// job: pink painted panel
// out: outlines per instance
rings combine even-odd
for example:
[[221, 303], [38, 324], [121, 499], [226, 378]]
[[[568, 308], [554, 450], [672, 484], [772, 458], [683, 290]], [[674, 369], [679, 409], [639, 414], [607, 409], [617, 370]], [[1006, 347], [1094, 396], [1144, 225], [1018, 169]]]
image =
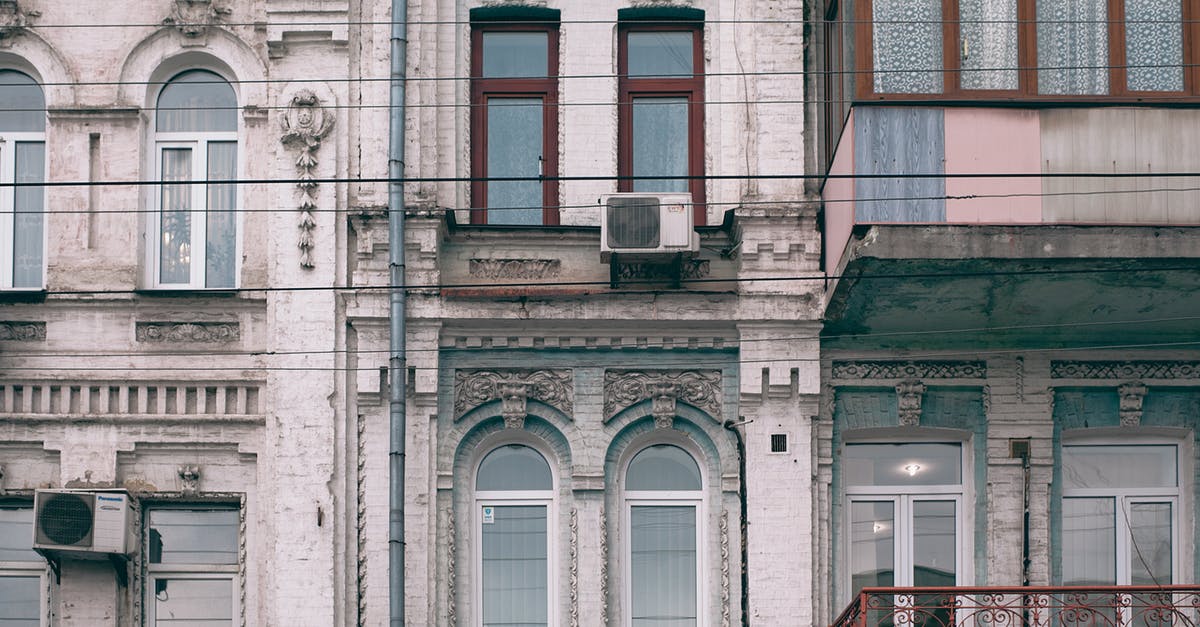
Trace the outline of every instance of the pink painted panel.
[[[825, 266], [826, 274], [831, 275], [835, 273], [851, 234], [854, 223], [854, 192], [855, 186], [853, 178], [832, 178], [827, 180], [824, 186], [822, 196], [824, 203], [824, 236], [826, 240], [826, 255]], [[854, 114], [852, 109], [842, 133], [829, 174], [834, 175], [850, 175], [854, 173]]]
[[[945, 113], [945, 170], [946, 174], [997, 173], [1041, 173], [1040, 129], [1039, 112], [1034, 110], [990, 108], [946, 108]], [[946, 193], [950, 198], [946, 204], [946, 222], [951, 223], [990, 223], [995, 224], [1038, 223], [1042, 222], [1041, 177], [1009, 178], [948, 178], [946, 182]], [[979, 198], [957, 199], [953, 197], [972, 195]]]

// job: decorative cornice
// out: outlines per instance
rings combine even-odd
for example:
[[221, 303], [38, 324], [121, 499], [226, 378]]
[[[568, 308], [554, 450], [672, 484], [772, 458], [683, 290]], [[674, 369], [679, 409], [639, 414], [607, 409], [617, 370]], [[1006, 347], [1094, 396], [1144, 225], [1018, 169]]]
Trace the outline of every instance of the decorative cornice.
[[219, 7], [213, 4], [212, 0], [176, 0], [170, 14], [162, 23], [166, 26], [173, 26], [184, 38], [184, 47], [206, 45], [209, 27], [217, 25], [222, 19], [232, 14], [232, 10], [226, 7]]
[[312, 213], [317, 207], [316, 195], [318, 187], [316, 169], [318, 162], [317, 156], [323, 138], [327, 136], [333, 128], [335, 119], [332, 113], [321, 105], [320, 100], [312, 90], [304, 89], [296, 93], [281, 118], [282, 135], [281, 142], [286, 146], [297, 148], [296, 168], [298, 173], [297, 187], [300, 197], [298, 208], [300, 214], [298, 247], [301, 251], [300, 266], [306, 268], [313, 268], [315, 264], [312, 255], [314, 244], [313, 234], [316, 224]]
[[46, 341], [46, 323], [39, 321], [35, 322], [19, 321], [0, 321], [0, 341]]
[[561, 260], [557, 259], [489, 259], [475, 258], [468, 261], [468, 271], [471, 277], [494, 279], [535, 279], [554, 278], [561, 275]]
[[472, 409], [493, 400], [501, 400], [507, 426], [520, 415], [520, 420], [524, 420], [526, 399], [533, 399], [547, 404], [570, 416], [573, 410], [573, 378], [570, 370], [555, 371], [546, 370], [455, 370], [455, 420], [459, 419]]
[[657, 425], [661, 427], [660, 416], [665, 417], [668, 410], [673, 420], [676, 400], [682, 400], [706, 412], [715, 419], [721, 419], [722, 412], [721, 371], [715, 370], [659, 371], [606, 370], [604, 382], [605, 395], [604, 404], [605, 421], [609, 420], [622, 410], [645, 400], [652, 400], [652, 409]]
[[139, 322], [135, 323], [135, 338], [137, 342], [154, 343], [181, 343], [185, 342], [204, 343], [221, 343], [234, 342], [240, 340], [240, 326], [238, 322]]
[[896, 384], [896, 389], [898, 405], [899, 422], [900, 426], [919, 426], [922, 410], [922, 402], [926, 387], [922, 382], [915, 380], [909, 380]]
[[1142, 416], [1143, 401], [1148, 389], [1143, 383], [1134, 381], [1118, 386], [1120, 424], [1124, 427], [1139, 427]]
[[1159, 380], [1200, 379], [1200, 361], [1051, 361], [1050, 378], [1087, 379], [1115, 379], [1138, 380], [1155, 379]]
[[856, 360], [854, 361], [834, 361], [832, 365], [832, 375], [834, 379], [851, 379], [855, 380], [876, 379], [983, 379], [987, 377], [987, 367], [985, 361], [886, 361]]

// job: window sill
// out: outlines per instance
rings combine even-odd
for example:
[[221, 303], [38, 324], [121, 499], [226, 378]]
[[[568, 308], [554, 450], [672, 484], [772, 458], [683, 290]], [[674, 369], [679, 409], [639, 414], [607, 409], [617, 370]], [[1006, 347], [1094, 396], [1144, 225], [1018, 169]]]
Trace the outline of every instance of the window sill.
[[147, 297], [178, 298], [210, 297], [229, 298], [236, 297], [240, 292], [240, 288], [204, 288], [182, 287], [152, 287], [150, 288], [140, 288], [134, 291], [138, 296]]
[[47, 297], [47, 292], [45, 288], [2, 288], [0, 291], [0, 303], [44, 303]]

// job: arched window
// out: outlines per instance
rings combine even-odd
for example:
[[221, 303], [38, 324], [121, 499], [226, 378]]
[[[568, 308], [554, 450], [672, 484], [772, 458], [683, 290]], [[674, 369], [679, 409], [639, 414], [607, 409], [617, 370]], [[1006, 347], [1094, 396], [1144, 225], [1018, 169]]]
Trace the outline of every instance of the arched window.
[[634, 627], [663, 625], [692, 626], [701, 624], [700, 609], [700, 524], [702, 519], [703, 483], [700, 469], [692, 455], [674, 444], [655, 444], [642, 449], [632, 458], [626, 471], [624, 491], [626, 524], [628, 530], [628, 565], [626, 569], [627, 624]]
[[46, 119], [44, 94], [36, 81], [26, 74], [12, 70], [0, 70], [0, 183], [6, 185], [0, 189], [0, 289], [38, 289], [44, 286], [44, 187], [22, 185], [44, 183], [46, 170], [45, 133]]
[[476, 475], [474, 512], [478, 541], [476, 564], [479, 574], [476, 590], [477, 626], [510, 625], [534, 626], [551, 624], [551, 536], [547, 525], [552, 516], [554, 480], [549, 464], [537, 450], [523, 444], [507, 444], [494, 449], [483, 458]]
[[[237, 98], [231, 85], [215, 73], [203, 70], [190, 70], [178, 74], [165, 85], [158, 97], [155, 120], [155, 132], [158, 178], [161, 182], [154, 228], [154, 284], [160, 287], [235, 288], [237, 268], [236, 184], [217, 182], [234, 180], [237, 176]], [[214, 181], [199, 185], [193, 181]]]

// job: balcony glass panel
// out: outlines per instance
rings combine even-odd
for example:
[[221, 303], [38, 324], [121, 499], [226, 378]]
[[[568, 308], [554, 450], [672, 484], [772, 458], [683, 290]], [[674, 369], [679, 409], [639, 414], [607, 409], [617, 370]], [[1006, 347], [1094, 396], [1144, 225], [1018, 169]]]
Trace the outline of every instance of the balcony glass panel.
[[1116, 539], [1114, 498], [1064, 498], [1063, 502], [1062, 521], [1062, 577], [1064, 585], [1116, 585]]
[[1128, 89], [1135, 91], [1182, 91], [1184, 87], [1183, 80], [1183, 49], [1182, 8], [1180, 0], [1125, 0], [1125, 13], [1127, 76]]
[[874, 0], [873, 5], [873, 47], [874, 91], [878, 93], [942, 93], [943, 87], [942, 0]]
[[1017, 0], [960, 0], [960, 24], [961, 85], [963, 89], [976, 90], [1016, 90], [1018, 86], [1018, 70]]
[[1132, 542], [1131, 569], [1131, 585], [1163, 585], [1172, 583], [1172, 506], [1171, 502], [1147, 503], [1129, 504], [1129, 524]]
[[851, 503], [851, 533], [850, 559], [853, 593], [865, 587], [892, 586], [895, 581], [895, 518], [893, 501], [866, 502], [860, 501]]
[[1096, 95], [1109, 93], [1109, 64], [1107, 0], [1037, 0], [1037, 26], [1038, 86], [1041, 94], [1081, 95]]

